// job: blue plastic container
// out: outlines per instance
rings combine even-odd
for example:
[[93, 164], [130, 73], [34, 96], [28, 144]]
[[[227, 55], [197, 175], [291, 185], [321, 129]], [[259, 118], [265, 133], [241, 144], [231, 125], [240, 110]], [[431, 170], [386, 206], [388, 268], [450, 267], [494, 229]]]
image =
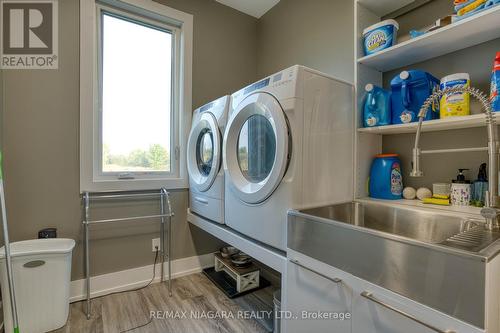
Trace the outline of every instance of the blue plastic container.
[[[402, 71], [398, 76], [394, 77], [391, 82], [391, 101], [392, 123], [397, 124], [410, 123], [418, 120], [418, 114], [422, 105], [429, 96], [435, 91], [439, 89], [440, 81], [429, 73], [418, 70]], [[439, 103], [436, 103], [426, 114], [425, 120], [439, 119]]]
[[391, 109], [390, 92], [383, 89], [372, 84], [367, 84], [365, 88], [366, 94], [365, 94], [363, 110], [364, 120], [364, 127], [370, 127], [388, 125], [391, 123]]
[[380, 155], [376, 155], [372, 163], [369, 182], [369, 195], [373, 198], [391, 200], [397, 200], [402, 198], [403, 186], [403, 179], [400, 161], [397, 154], [382, 154]]
[[370, 55], [379, 52], [396, 44], [397, 34], [398, 29], [399, 31], [399, 24], [394, 20], [390, 19], [378, 23], [371, 26], [363, 30], [363, 39], [364, 51], [365, 55]]

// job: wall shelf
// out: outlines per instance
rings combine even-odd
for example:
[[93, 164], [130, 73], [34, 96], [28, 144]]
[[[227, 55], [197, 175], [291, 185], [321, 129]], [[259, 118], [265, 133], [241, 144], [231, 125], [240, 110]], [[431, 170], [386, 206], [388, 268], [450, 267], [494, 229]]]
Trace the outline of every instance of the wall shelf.
[[361, 202], [376, 202], [384, 205], [395, 206], [407, 206], [420, 208], [437, 210], [449, 213], [455, 213], [466, 214], [482, 219], [480, 214], [481, 208], [472, 206], [445, 206], [429, 204], [425, 204], [418, 200], [408, 200], [404, 199], [398, 200], [383, 200], [366, 197], [368, 198], [364, 198], [356, 199], [356, 201]]
[[381, 17], [391, 13], [407, 5], [412, 4], [416, 0], [358, 0], [358, 3], [362, 5], [374, 13]]
[[[427, 132], [449, 130], [469, 128], [480, 127], [486, 126], [485, 118], [484, 114], [476, 114], [476, 115], [453, 117], [449, 117], [449, 118], [425, 121], [422, 126], [422, 132]], [[415, 133], [417, 128], [418, 123], [412, 123], [408, 124], [403, 124], [382, 126], [363, 128], [358, 128], [357, 132], [365, 133], [387, 135], [394, 134]], [[499, 124], [500, 122], [500, 114], [495, 114], [495, 118]]]
[[[435, 18], [445, 15], [446, 9], [438, 13], [432, 13], [430, 8], [425, 8], [426, 0], [416, 0], [409, 5], [406, 1], [388, 0], [355, 0], [354, 4], [355, 22], [355, 62], [356, 110], [356, 124], [362, 124], [363, 118], [363, 112], [364, 86], [369, 83], [382, 87], [384, 83], [383, 72], [425, 61], [486, 42], [500, 38], [500, 6], [493, 7], [468, 18], [414, 39], [403, 42], [393, 47], [371, 56], [363, 56], [361, 38], [363, 29], [382, 20], [385, 14], [393, 18], [398, 13], [422, 8], [420, 15], [435, 15]], [[355, 137], [355, 198], [364, 198], [368, 196], [366, 183], [370, 175], [371, 163], [374, 155], [384, 152], [384, 140], [399, 140], [399, 137], [388, 137], [393, 134], [409, 134], [409, 146], [413, 144], [414, 136], [418, 123], [368, 128], [358, 128]], [[449, 118], [424, 122], [422, 128], [424, 132], [443, 131], [443, 140], [452, 136], [449, 130], [473, 128], [483, 131], [482, 127], [486, 126], [484, 114], [475, 114], [470, 116]], [[423, 208], [431, 208], [477, 215], [480, 210], [474, 207], [454, 207], [425, 205], [418, 201], [401, 200], [397, 202], [384, 203], [393, 205], [398, 204], [411, 205]], [[494, 116], [500, 126], [500, 113]], [[457, 65], [453, 63], [454, 57], [450, 55], [450, 66]], [[386, 12], [395, 8], [397, 12]], [[396, 8], [396, 3], [400, 3], [400, 8]], [[403, 31], [409, 27], [403, 25]], [[426, 69], [426, 64], [420, 69]], [[486, 128], [483, 134], [486, 138]]]
[[445, 27], [426, 34], [417, 38], [406, 41], [375, 54], [363, 57], [358, 59], [358, 63], [368, 66], [377, 70], [383, 72], [413, 64], [486, 42], [500, 37], [500, 5], [497, 6]]

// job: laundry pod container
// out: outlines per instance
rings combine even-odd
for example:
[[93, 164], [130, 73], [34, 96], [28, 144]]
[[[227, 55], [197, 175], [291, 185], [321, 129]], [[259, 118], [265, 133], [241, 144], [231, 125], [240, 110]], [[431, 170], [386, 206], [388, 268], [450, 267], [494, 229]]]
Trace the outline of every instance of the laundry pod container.
[[[45, 332], [57, 329], [65, 325], [68, 317], [69, 307], [69, 292], [70, 284], [72, 251], [75, 246], [75, 241], [71, 239], [55, 239], [40, 239], [15, 242], [10, 245], [12, 261], [12, 267], [20, 332], [25, 333], [36, 333]], [[5, 250], [3, 246], [0, 250], [0, 278], [5, 328], [5, 332], [13, 332], [13, 323], [9, 298], [9, 292], [8, 279], [5, 264]]]

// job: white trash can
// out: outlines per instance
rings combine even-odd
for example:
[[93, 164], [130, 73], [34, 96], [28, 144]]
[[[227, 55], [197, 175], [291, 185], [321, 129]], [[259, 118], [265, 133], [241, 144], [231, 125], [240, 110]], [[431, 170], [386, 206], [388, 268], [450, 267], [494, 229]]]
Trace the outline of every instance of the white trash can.
[[[11, 251], [14, 281], [19, 322], [19, 328], [22, 333], [36, 333], [45, 332], [57, 329], [65, 325], [68, 317], [69, 307], [69, 290], [70, 286], [72, 251], [75, 245], [75, 241], [71, 239], [40, 239], [23, 241], [11, 243]], [[9, 296], [8, 280], [5, 265], [5, 250], [3, 246], [0, 250], [0, 278], [3, 306], [5, 332], [13, 332], [13, 326]]]

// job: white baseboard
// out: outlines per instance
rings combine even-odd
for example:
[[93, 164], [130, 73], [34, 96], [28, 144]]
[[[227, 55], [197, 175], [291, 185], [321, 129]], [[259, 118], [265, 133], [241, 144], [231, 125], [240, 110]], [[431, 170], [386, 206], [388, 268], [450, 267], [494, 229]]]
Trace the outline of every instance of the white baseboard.
[[[150, 281], [152, 277], [153, 264], [141, 267], [95, 276], [91, 278], [91, 298], [102, 296], [114, 292], [137, 288], [144, 285]], [[179, 259], [172, 261], [172, 278], [176, 278], [200, 272], [205, 268], [214, 266], [214, 253]], [[85, 279], [71, 281], [70, 288], [70, 302], [74, 302], [86, 299]], [[160, 264], [156, 264], [156, 276], [154, 283], [159, 282], [161, 271]], [[165, 263], [165, 279], [168, 275], [168, 265]]]

